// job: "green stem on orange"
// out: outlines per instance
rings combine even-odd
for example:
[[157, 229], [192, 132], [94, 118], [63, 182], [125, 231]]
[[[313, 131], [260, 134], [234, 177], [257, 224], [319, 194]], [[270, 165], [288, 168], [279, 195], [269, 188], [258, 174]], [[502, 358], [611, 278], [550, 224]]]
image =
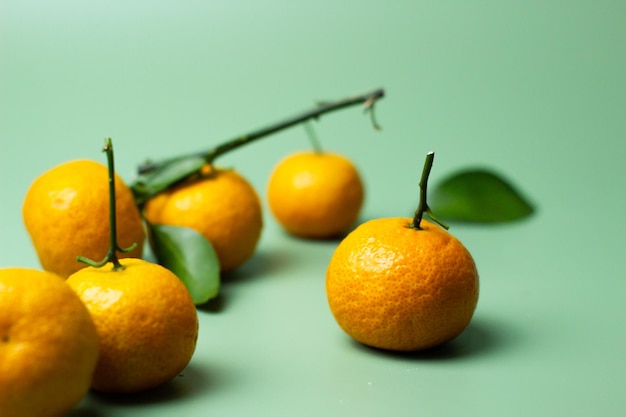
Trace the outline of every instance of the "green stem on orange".
[[420, 195], [419, 202], [412, 221], [408, 226], [415, 229], [422, 230], [420, 225], [425, 212], [430, 219], [431, 219], [442, 227], [447, 230], [449, 227], [434, 216], [427, 202], [427, 184], [429, 175], [433, 165], [434, 157], [434, 152], [429, 152], [426, 157], [419, 185], [420, 189]]
[[207, 151], [171, 159], [156, 163], [150, 162], [145, 163], [138, 168], [139, 175], [145, 174], [155, 170], [173, 162], [178, 162], [184, 159], [189, 159], [201, 157], [209, 164], [213, 163], [216, 159], [224, 154], [258, 139], [265, 137], [280, 131], [307, 121], [317, 119], [324, 114], [362, 103], [364, 110], [370, 112], [371, 117], [374, 128], [378, 130], [380, 127], [376, 122], [373, 112], [376, 101], [384, 97], [384, 89], [377, 89], [372, 92], [340, 100], [328, 102], [318, 102], [318, 105], [312, 109], [274, 124], [268, 126], [226, 141], [212, 149]]
[[310, 121], [307, 121], [304, 125], [307, 135], [315, 153], [317, 154], [321, 154], [323, 153], [323, 149], [321, 145], [321, 142], [312, 125]]
[[113, 270], [115, 271], [124, 269], [117, 256], [116, 252], [120, 252], [125, 253], [129, 252], [137, 246], [136, 242], [128, 248], [123, 249], [118, 245], [117, 240], [116, 200], [115, 185], [115, 175], [114, 158], [112, 140], [106, 137], [103, 149], [107, 156], [108, 170], [109, 196], [109, 214], [110, 236], [110, 243], [108, 251], [103, 260], [97, 262], [83, 256], [78, 256], [77, 261], [93, 267], [101, 267], [110, 262], [113, 264]]

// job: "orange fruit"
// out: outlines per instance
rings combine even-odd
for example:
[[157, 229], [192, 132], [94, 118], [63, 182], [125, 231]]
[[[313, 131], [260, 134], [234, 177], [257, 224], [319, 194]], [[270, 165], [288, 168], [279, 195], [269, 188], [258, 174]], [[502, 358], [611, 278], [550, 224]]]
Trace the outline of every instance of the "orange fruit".
[[221, 271], [230, 271], [241, 265], [253, 255], [260, 237], [263, 225], [261, 204], [256, 192], [249, 182], [234, 170], [214, 169], [207, 166], [202, 177], [196, 180], [185, 183], [168, 190], [148, 200], [144, 208], [144, 216], [150, 223], [186, 227], [196, 230], [212, 243], [219, 260]]
[[68, 278], [67, 282], [84, 302], [92, 317], [97, 329], [100, 341], [100, 357], [93, 378], [92, 387], [98, 391], [122, 393], [137, 392], [157, 387], [171, 380], [185, 368], [193, 356], [198, 335], [198, 320], [195, 306], [189, 293], [178, 277], [162, 266], [139, 259], [126, 258], [119, 261], [125, 269], [116, 271], [112, 270], [113, 264], [109, 263], [100, 268], [88, 267], [75, 273]]
[[296, 153], [286, 157], [279, 162], [272, 172], [267, 187], [268, 202], [273, 215], [286, 231], [298, 237], [311, 238], [329, 238], [338, 236], [346, 232], [357, 220], [364, 198], [364, 189], [362, 181], [356, 168], [347, 158], [334, 153], [309, 151]]
[[409, 227], [412, 218], [388, 218], [368, 221], [356, 228], [337, 247], [328, 266], [326, 277], [326, 289], [329, 306], [339, 326], [349, 335], [363, 344], [382, 349], [402, 351], [422, 350], [436, 346], [454, 338], [462, 332], [470, 322], [476, 307], [479, 293], [479, 278], [473, 258], [460, 241], [443, 229], [425, 220], [421, 221], [420, 230]]
[[[24, 199], [22, 210], [25, 226], [30, 236], [43, 269], [53, 272], [64, 278], [86, 266], [76, 261], [76, 257], [80, 255], [93, 259], [97, 259], [107, 252], [110, 240], [108, 171], [106, 166], [92, 160], [75, 160], [58, 165], [39, 176], [31, 185]], [[138, 247], [120, 257], [141, 257], [145, 236], [142, 220], [129, 188], [117, 174], [115, 180], [117, 208], [117, 235], [120, 246], [125, 249], [135, 243]]]
[[98, 357], [99, 342], [94, 324], [86, 308], [61, 277], [48, 272], [24, 268], [0, 268], [0, 305], [2, 309], [0, 316], [0, 414], [4, 417], [38, 417], [63, 415], [77, 404], [88, 391]]

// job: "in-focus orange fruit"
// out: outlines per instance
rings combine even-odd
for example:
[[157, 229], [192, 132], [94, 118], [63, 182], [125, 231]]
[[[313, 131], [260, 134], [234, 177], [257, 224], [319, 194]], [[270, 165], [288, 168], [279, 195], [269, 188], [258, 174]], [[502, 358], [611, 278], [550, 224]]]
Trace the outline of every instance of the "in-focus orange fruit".
[[[76, 160], [61, 164], [44, 173], [33, 182], [26, 194], [22, 209], [25, 226], [30, 236], [43, 269], [65, 277], [86, 266], [76, 261], [76, 257], [80, 255], [96, 259], [107, 252], [110, 240], [109, 211], [108, 171], [106, 166], [92, 160]], [[117, 174], [115, 180], [117, 208], [117, 234], [120, 247], [127, 248], [136, 242], [137, 246], [133, 250], [119, 256], [126, 257], [141, 257], [145, 236], [142, 220], [129, 188]]]
[[155, 196], [146, 203], [144, 210], [144, 216], [150, 223], [186, 227], [196, 230], [212, 243], [218, 257], [222, 271], [230, 271], [241, 265], [253, 255], [261, 235], [262, 227], [262, 209], [257, 193], [247, 180], [233, 170], [213, 169], [207, 166], [201, 178], [175, 187]]
[[63, 415], [77, 404], [88, 391], [98, 357], [99, 344], [95, 326], [85, 306], [60, 276], [47, 272], [24, 268], [5, 268], [0, 270], [0, 414], [4, 417], [50, 417]]
[[413, 351], [431, 348], [454, 338], [462, 332], [470, 322], [476, 307], [479, 293], [479, 278], [473, 258], [459, 240], [438, 226], [422, 219], [420, 229], [409, 227], [412, 218], [385, 218], [365, 222], [349, 234], [337, 247], [328, 266], [326, 277], [326, 289], [329, 306], [339, 326], [349, 335], [361, 343], [377, 348], [400, 351]]
[[123, 270], [112, 271], [113, 264], [109, 263], [100, 268], [88, 267], [75, 273], [68, 278], [67, 282], [83, 301], [90, 313], [96, 326], [100, 341], [100, 357], [93, 377], [92, 388], [105, 392], [128, 393], [141, 391], [157, 387], [171, 380], [185, 368], [193, 356], [198, 335], [198, 317], [192, 298], [184, 285], [173, 273], [159, 265], [138, 259], [126, 258], [120, 260]]
[[286, 231], [296, 236], [307, 238], [330, 238], [342, 235], [356, 222], [364, 199], [364, 189], [362, 181], [356, 168], [347, 158], [334, 153], [309, 151], [289, 155], [279, 162], [271, 174], [267, 188], [268, 202], [274, 216]]

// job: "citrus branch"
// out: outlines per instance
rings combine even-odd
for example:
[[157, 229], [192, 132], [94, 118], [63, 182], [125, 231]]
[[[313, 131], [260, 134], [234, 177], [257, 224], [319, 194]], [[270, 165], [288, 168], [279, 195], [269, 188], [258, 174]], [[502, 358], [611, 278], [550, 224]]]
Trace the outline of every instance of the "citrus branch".
[[113, 263], [113, 270], [120, 270], [124, 268], [119, 261], [116, 252], [126, 253], [131, 251], [138, 245], [135, 243], [126, 249], [120, 248], [117, 242], [116, 209], [115, 176], [114, 160], [112, 140], [106, 137], [103, 149], [107, 156], [108, 170], [109, 194], [109, 213], [110, 235], [110, 245], [108, 251], [103, 260], [97, 262], [83, 256], [78, 256], [77, 261], [93, 267], [101, 267], [109, 262]]
[[435, 222], [445, 229], [447, 230], [449, 227], [435, 217], [427, 203], [427, 184], [429, 175], [433, 165], [434, 157], [434, 152], [429, 152], [426, 157], [419, 185], [420, 189], [420, 195], [419, 202], [412, 221], [408, 226], [415, 229], [421, 230], [420, 224], [424, 213]]
[[142, 206], [147, 200], [179, 183], [199, 175], [204, 165], [213, 163], [215, 159], [233, 150], [259, 139], [288, 128], [320, 117], [325, 114], [354, 105], [361, 104], [366, 112], [370, 112], [371, 119], [375, 129], [379, 129], [373, 114], [375, 103], [384, 96], [384, 89], [378, 89], [369, 93], [332, 102], [318, 102], [316, 107], [310, 110], [282, 121], [235, 138], [229, 140], [209, 150], [164, 160], [160, 162], [146, 162], [138, 167], [138, 177], [131, 187], [137, 205]]
[[170, 163], [184, 159], [191, 159], [200, 157], [210, 164], [218, 157], [230, 151], [256, 140], [288, 128], [313, 119], [317, 119], [324, 114], [328, 113], [359, 104], [363, 104], [364, 110], [370, 112], [372, 122], [375, 129], [380, 129], [374, 118], [373, 112], [375, 104], [378, 100], [384, 97], [384, 89], [378, 89], [368, 93], [336, 101], [326, 102], [318, 102], [318, 105], [312, 109], [274, 124], [234, 138], [224, 142], [214, 148], [204, 152], [196, 153], [155, 163], [149, 162], [145, 163], [138, 168], [139, 175], [145, 174]]

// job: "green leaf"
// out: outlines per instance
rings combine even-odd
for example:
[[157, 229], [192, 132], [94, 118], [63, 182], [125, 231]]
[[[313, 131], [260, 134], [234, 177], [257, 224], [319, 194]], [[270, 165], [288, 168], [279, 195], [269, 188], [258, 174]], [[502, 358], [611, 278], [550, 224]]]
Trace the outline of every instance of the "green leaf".
[[170, 161], [160, 166], [153, 171], [140, 175], [131, 187], [135, 196], [135, 200], [139, 205], [152, 196], [166, 189], [172, 185], [186, 178], [192, 174], [199, 171], [206, 161], [203, 157], [194, 156]]
[[429, 195], [429, 205], [438, 217], [450, 220], [485, 223], [491, 223], [506, 222], [524, 218], [532, 214], [534, 210], [532, 205], [507, 181], [491, 171], [482, 169], [460, 171], [448, 177], [436, 186]]
[[190, 228], [166, 225], [149, 225], [153, 252], [157, 259], [158, 263], [167, 268], [180, 278], [189, 291], [196, 305], [203, 304], [218, 295], [220, 287], [220, 267], [218, 258], [212, 244], [201, 234]]

